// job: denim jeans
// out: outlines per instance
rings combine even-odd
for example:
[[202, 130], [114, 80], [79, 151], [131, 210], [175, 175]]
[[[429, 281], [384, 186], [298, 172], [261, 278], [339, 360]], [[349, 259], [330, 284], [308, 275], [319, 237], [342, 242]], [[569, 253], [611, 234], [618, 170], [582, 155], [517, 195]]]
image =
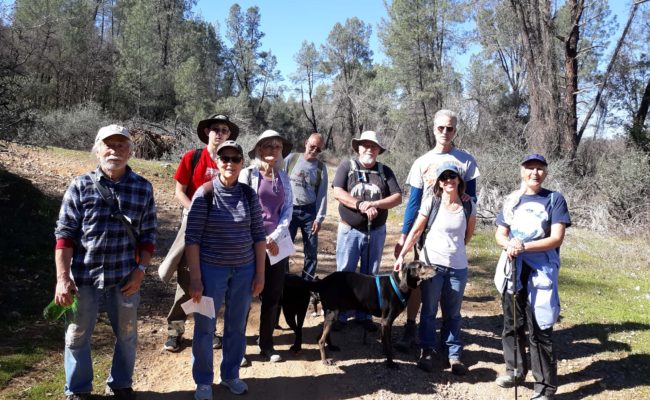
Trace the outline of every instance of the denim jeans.
[[294, 241], [299, 228], [302, 236], [304, 256], [303, 279], [312, 280], [316, 272], [317, 264], [318, 234], [312, 234], [312, 225], [315, 220], [317, 211], [315, 203], [307, 205], [301, 206], [294, 205], [292, 217], [289, 228], [292, 241]]
[[436, 273], [433, 278], [423, 281], [420, 286], [421, 290], [422, 306], [419, 329], [421, 347], [427, 349], [436, 349], [436, 318], [438, 303], [440, 303], [442, 312], [441, 342], [442, 354], [451, 359], [460, 359], [463, 344], [460, 337], [461, 323], [461, 307], [468, 274], [467, 268], [461, 269], [448, 268], [435, 265]]
[[[201, 264], [201, 276], [204, 289], [202, 295], [213, 298], [216, 314], [225, 300], [222, 358], [220, 370], [222, 380], [239, 378], [239, 366], [246, 349], [246, 321], [252, 298], [251, 286], [255, 270], [255, 262], [243, 266], [235, 267], [219, 267]], [[215, 329], [215, 318], [209, 318], [201, 314], [194, 313], [195, 325], [192, 346], [192, 375], [196, 384], [212, 385], [214, 379], [212, 343]]]
[[[360, 273], [373, 276], [378, 273], [381, 261], [386, 235], [386, 227], [383, 225], [369, 232], [363, 232], [353, 228], [347, 224], [339, 223], [337, 236], [336, 253], [337, 271], [355, 271], [360, 260]], [[356, 311], [356, 320], [372, 319], [371, 315], [358, 311]], [[339, 320], [343, 321], [347, 320], [347, 312], [339, 312]]]
[[72, 320], [68, 322], [65, 336], [64, 367], [66, 376], [64, 390], [66, 395], [77, 393], [88, 393], [92, 391], [93, 369], [91, 357], [91, 339], [95, 326], [100, 303], [104, 306], [116, 338], [110, 373], [107, 380], [107, 385], [113, 389], [128, 388], [132, 386], [132, 378], [135, 362], [137, 339], [137, 310], [140, 300], [140, 293], [125, 297], [120, 290], [120, 284], [108, 288], [100, 289], [90, 286], [84, 286], [78, 287], [78, 309]]

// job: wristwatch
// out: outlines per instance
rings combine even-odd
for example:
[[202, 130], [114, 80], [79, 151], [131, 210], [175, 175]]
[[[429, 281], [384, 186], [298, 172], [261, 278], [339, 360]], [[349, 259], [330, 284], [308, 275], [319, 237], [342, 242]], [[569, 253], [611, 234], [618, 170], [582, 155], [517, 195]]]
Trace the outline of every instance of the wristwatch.
[[146, 266], [142, 264], [140, 264], [136, 267], [143, 272], [146, 272]]

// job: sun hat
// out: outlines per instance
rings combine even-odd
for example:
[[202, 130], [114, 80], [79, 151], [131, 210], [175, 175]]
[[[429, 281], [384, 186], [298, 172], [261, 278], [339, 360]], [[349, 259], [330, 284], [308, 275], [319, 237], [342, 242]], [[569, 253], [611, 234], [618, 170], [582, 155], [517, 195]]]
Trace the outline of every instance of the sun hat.
[[524, 166], [523, 165], [530, 161], [538, 161], [547, 166], [548, 164], [544, 156], [540, 154], [530, 154], [525, 156], [522, 160], [520, 165]]
[[95, 143], [102, 141], [107, 138], [114, 135], [119, 135], [124, 137], [130, 141], [131, 139], [128, 129], [120, 125], [112, 124], [99, 129], [95, 139]]
[[254, 145], [248, 154], [251, 159], [255, 159], [255, 150], [263, 141], [274, 138], [281, 140], [283, 145], [282, 153], [282, 157], [285, 159], [292, 149], [294, 145], [286, 139], [277, 132], [273, 130], [266, 130], [258, 137]]
[[369, 141], [373, 142], [378, 145], [380, 149], [379, 154], [382, 154], [386, 149], [380, 144], [379, 135], [374, 131], [364, 131], [359, 138], [352, 138], [352, 147], [355, 152], [358, 153], [358, 149], [360, 142], [365, 141]]
[[442, 174], [446, 171], [450, 171], [455, 173], [462, 179], [461, 173], [456, 165], [450, 162], [444, 162], [436, 168], [436, 180], [438, 180]]
[[228, 116], [221, 114], [213, 114], [198, 123], [197, 128], [197, 133], [199, 138], [202, 142], [207, 144], [209, 140], [208, 136], [205, 132], [205, 128], [209, 128], [213, 123], [222, 123], [227, 125], [230, 131], [229, 140], [236, 140], [238, 136], [239, 132], [239, 127], [234, 123], [230, 121]]
[[227, 140], [219, 145], [216, 152], [218, 156], [219, 155], [223, 149], [230, 148], [232, 148], [236, 150], [239, 154], [243, 156], [243, 150], [242, 148], [236, 141], [232, 140]]

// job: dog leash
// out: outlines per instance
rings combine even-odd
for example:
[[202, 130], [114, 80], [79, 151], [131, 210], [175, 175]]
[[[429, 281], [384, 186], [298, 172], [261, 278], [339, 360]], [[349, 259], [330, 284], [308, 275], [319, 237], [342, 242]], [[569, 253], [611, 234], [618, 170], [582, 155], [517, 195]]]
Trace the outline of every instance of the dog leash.
[[382, 302], [380, 286], [380, 277], [384, 276], [388, 276], [392, 287], [395, 293], [403, 305], [406, 305], [406, 301], [402, 294], [399, 290], [395, 281], [392, 274], [387, 274], [383, 275], [375, 275], [375, 281], [377, 289], [380, 310], [382, 307]]

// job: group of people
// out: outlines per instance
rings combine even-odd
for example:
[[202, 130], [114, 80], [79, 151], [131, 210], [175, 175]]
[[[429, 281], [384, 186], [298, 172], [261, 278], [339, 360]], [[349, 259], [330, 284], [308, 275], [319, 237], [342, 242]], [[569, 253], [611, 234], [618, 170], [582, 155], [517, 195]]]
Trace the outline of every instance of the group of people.
[[[190, 300], [200, 304], [204, 296], [213, 300], [215, 317], [194, 313], [195, 324], [192, 342], [192, 374], [196, 385], [195, 400], [212, 400], [213, 348], [221, 348], [220, 383], [237, 395], [249, 390], [239, 376], [239, 368], [246, 365], [246, 328], [252, 297], [261, 296], [258, 344], [261, 357], [271, 362], [282, 362], [282, 355], [274, 348], [273, 333], [278, 321], [285, 273], [297, 231], [301, 231], [304, 248], [303, 279], [313, 280], [317, 269], [318, 235], [326, 215], [328, 176], [324, 162], [318, 158], [325, 145], [321, 135], [313, 132], [304, 143], [303, 153], [292, 153], [293, 144], [273, 129], [261, 133], [247, 154], [251, 161], [246, 168], [244, 149], [236, 142], [240, 128], [225, 115], [214, 114], [197, 124], [197, 136], [207, 146], [185, 153], [175, 174], [175, 196], [183, 207], [182, 222], [176, 238], [158, 271], [164, 282], [177, 273], [176, 295], [168, 316], [166, 351], [180, 351], [187, 316], [180, 305]], [[66, 377], [64, 390], [68, 400], [89, 399], [93, 375], [89, 343], [100, 307], [106, 311], [117, 339], [106, 391], [117, 399], [135, 399], [132, 380], [135, 358], [139, 289], [153, 253], [156, 233], [156, 213], [152, 185], [127, 166], [133, 149], [128, 130], [115, 124], [99, 129], [93, 150], [99, 163], [96, 170], [75, 178], [66, 191], [55, 230], [57, 281], [54, 301], [66, 307], [77, 297], [79, 306], [69, 319], [66, 329], [64, 361]], [[441, 361], [455, 374], [464, 375], [468, 370], [462, 359], [461, 306], [468, 275], [467, 245], [476, 226], [476, 181], [480, 174], [475, 157], [453, 145], [459, 119], [451, 110], [439, 110], [434, 119], [436, 146], [414, 162], [406, 182], [410, 188], [401, 235], [394, 247], [394, 270], [400, 270], [413, 247], [417, 258], [436, 269], [434, 277], [423, 282], [409, 299], [404, 335], [395, 347], [406, 351], [419, 342], [420, 352], [417, 367], [432, 372]], [[506, 374], [498, 377], [495, 384], [508, 388], [524, 381], [529, 365], [535, 380], [535, 399], [551, 399], [557, 389], [557, 370], [552, 343], [552, 328], [560, 312], [557, 286], [559, 251], [565, 228], [571, 224], [566, 202], [561, 194], [542, 188], [548, 165], [544, 157], [536, 153], [521, 160], [521, 187], [508, 196], [497, 219], [496, 241], [513, 267], [503, 299], [504, 320], [503, 343]], [[351, 142], [355, 157], [340, 162], [331, 185], [340, 209], [335, 252], [337, 270], [378, 275], [385, 243], [388, 210], [402, 203], [402, 191], [392, 170], [377, 159], [386, 149], [375, 131], [365, 131]], [[368, 331], [378, 330], [370, 315], [357, 311], [355, 321]], [[216, 334], [216, 316], [222, 304], [226, 307], [223, 314], [223, 338]], [[345, 329], [349, 316], [341, 312], [334, 328]], [[442, 327], [438, 338], [435, 321], [439, 303], [442, 313]], [[415, 320], [421, 305], [419, 330]], [[530, 363], [526, 357], [526, 343], [530, 349]]]

